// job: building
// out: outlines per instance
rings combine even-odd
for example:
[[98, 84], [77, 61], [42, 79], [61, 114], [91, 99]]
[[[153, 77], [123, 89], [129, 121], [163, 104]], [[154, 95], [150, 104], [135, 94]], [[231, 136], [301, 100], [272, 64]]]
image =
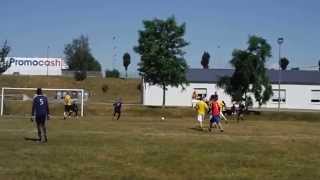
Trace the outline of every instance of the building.
[[[305, 71], [287, 70], [281, 72], [280, 102], [281, 108], [290, 109], [301, 109], [320, 110], [320, 71]], [[233, 70], [229, 69], [190, 69], [186, 75], [189, 85], [185, 89], [172, 87], [168, 87], [166, 94], [166, 106], [192, 106], [192, 96], [194, 92], [199, 96], [204, 96], [208, 97], [212, 94], [217, 93], [220, 99], [223, 99], [229, 107], [232, 104], [231, 97], [225, 93], [223, 89], [218, 88], [216, 84], [222, 76], [230, 76], [233, 74]], [[158, 106], [162, 105], [162, 91], [161, 87], [148, 84], [149, 83], [144, 83], [143, 104], [149, 106]], [[278, 70], [268, 70], [268, 76], [271, 81], [273, 90], [273, 96], [262, 108], [278, 108]], [[259, 108], [258, 104], [254, 102], [253, 108]]]
[[68, 66], [67, 66], [62, 58], [38, 58], [18, 57], [7, 57], [5, 61], [10, 63], [10, 67], [2, 74], [6, 74], [8, 75], [12, 74], [21, 75], [47, 75], [52, 76], [62, 75], [62, 70], [68, 68]]

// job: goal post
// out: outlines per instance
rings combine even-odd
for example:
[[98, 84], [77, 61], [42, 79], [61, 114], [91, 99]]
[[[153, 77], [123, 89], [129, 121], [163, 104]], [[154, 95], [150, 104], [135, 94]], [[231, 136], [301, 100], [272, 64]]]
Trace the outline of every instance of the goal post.
[[[84, 93], [85, 93], [84, 89], [69, 89], [51, 88], [42, 88], [43, 91], [47, 91], [62, 92], [79, 92], [81, 93], [80, 102], [81, 102], [80, 111], [81, 116], [85, 115], [84, 114]], [[4, 114], [4, 101], [6, 96], [5, 91], [8, 90], [28, 91], [36, 91], [37, 88], [20, 88], [6, 87], [2, 87], [1, 96], [1, 103], [0, 116], [3, 116]]]

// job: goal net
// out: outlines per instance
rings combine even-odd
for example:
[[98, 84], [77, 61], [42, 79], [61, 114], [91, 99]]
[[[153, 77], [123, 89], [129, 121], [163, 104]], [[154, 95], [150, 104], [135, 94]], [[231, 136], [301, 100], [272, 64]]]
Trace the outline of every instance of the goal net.
[[[31, 112], [33, 97], [35, 96], [37, 88], [22, 88], [2, 87], [1, 96], [1, 109], [0, 116], [9, 115], [17, 115], [30, 116]], [[68, 89], [42, 88], [43, 93], [48, 99], [50, 111], [50, 114], [56, 116], [63, 115], [64, 107], [64, 97], [68, 92], [71, 97], [73, 102], [76, 103], [79, 109], [79, 113], [82, 117], [84, 114], [84, 101], [86, 101], [88, 97], [87, 93], [82, 89]]]

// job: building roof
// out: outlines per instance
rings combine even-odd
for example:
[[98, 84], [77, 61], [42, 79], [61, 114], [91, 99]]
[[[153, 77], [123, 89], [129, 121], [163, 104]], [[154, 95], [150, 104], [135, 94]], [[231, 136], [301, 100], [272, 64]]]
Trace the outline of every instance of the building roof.
[[[306, 85], [320, 85], [320, 71], [314, 71], [292, 70], [283, 70], [285, 71], [281, 71], [281, 84], [285, 84]], [[226, 76], [232, 76], [234, 70], [230, 69], [189, 69], [186, 76], [188, 81], [190, 82], [197, 83], [216, 83], [221, 77]], [[272, 84], [277, 84], [278, 82], [278, 71], [276, 70], [269, 70], [267, 71], [270, 81], [271, 79]]]

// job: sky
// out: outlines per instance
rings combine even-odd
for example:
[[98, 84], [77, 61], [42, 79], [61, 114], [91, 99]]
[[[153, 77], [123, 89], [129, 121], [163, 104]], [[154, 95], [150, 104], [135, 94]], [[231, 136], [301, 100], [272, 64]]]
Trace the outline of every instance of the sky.
[[277, 38], [284, 37], [284, 42], [281, 49], [281, 54], [290, 60], [289, 68], [316, 66], [320, 56], [319, 42], [320, 38], [320, 0], [314, 0], [189, 0], [93, 0], [1, 0], [0, 7], [0, 42], [7, 40], [12, 49], [9, 56], [22, 57], [46, 57], [47, 51], [50, 57], [64, 57], [64, 46], [82, 34], [88, 36], [92, 53], [97, 60], [102, 64], [103, 69], [109, 69], [116, 68], [123, 72], [122, 57], [125, 52], [131, 53], [131, 64], [128, 69], [130, 73], [136, 73], [140, 56], [133, 51], [133, 47], [138, 44], [138, 31], [143, 29], [142, 21], [157, 18], [167, 18], [174, 15], [178, 23], [186, 23], [186, 33], [185, 38], [190, 44], [186, 49], [185, 59], [191, 68], [201, 68], [200, 60], [204, 51], [208, 51], [211, 56], [210, 68], [230, 68], [229, 63], [233, 49], [245, 49], [249, 35], [257, 35], [265, 38], [272, 47], [272, 56], [266, 65], [270, 68], [277, 68], [278, 56]]

